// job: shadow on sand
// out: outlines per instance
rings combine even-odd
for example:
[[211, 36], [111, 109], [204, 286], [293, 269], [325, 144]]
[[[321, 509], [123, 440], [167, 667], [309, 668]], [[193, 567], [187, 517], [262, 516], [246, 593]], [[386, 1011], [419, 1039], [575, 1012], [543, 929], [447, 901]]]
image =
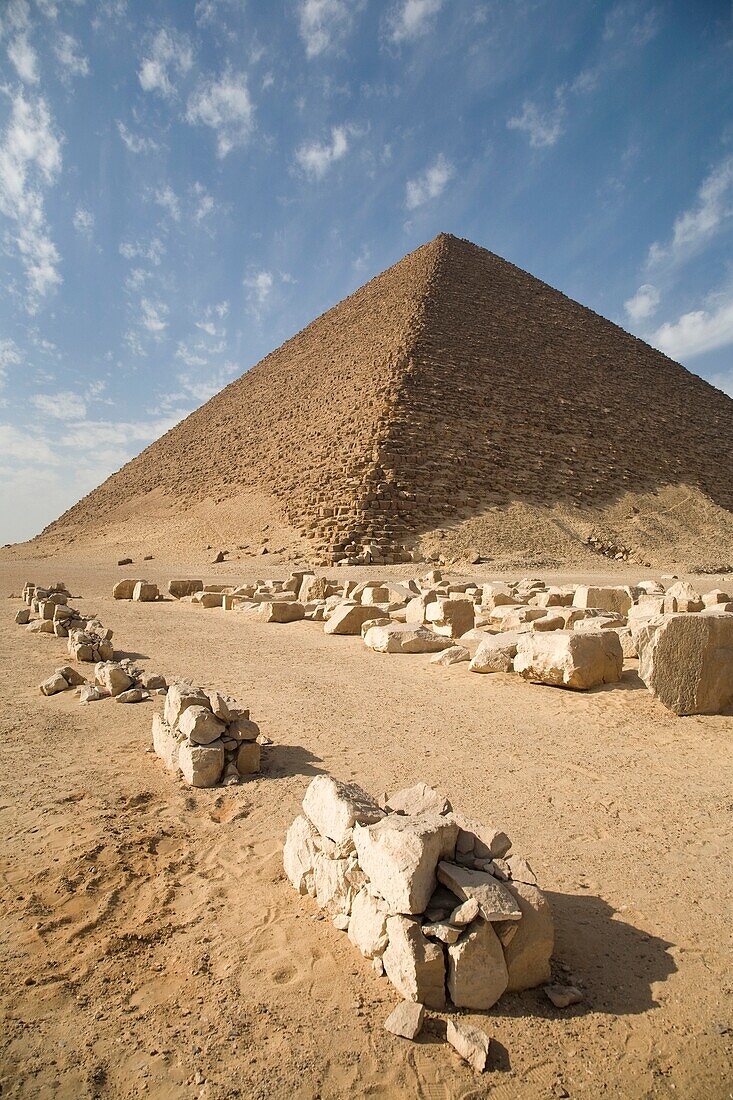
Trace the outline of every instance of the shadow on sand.
[[323, 769], [312, 765], [322, 763], [322, 760], [303, 747], [295, 745], [274, 744], [267, 747], [267, 766], [262, 773], [262, 777], [279, 778], [296, 775], [315, 776], [323, 773]]
[[557, 980], [564, 984], [579, 982], [585, 994], [584, 1003], [561, 1010], [554, 1009], [541, 988], [520, 994], [504, 996], [494, 1011], [508, 1017], [535, 1015], [550, 1019], [594, 1012], [615, 1015], [637, 1015], [658, 1007], [652, 986], [665, 980], [678, 969], [668, 950], [674, 945], [617, 917], [614, 909], [600, 897], [587, 894], [566, 894], [546, 892], [555, 920], [554, 971], [559, 963], [570, 977], [559, 972]]

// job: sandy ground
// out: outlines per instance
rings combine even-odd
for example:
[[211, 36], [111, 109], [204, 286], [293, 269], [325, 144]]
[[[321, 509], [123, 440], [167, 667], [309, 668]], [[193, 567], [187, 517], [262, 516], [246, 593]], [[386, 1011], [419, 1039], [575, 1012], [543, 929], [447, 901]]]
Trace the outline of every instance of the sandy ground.
[[[0, 816], [2, 841], [1, 1084], [6, 1097], [182, 1097], [325, 1098], [349, 1096], [443, 1098], [644, 1097], [720, 1098], [733, 1096], [733, 983], [730, 966], [732, 759], [733, 715], [678, 719], [650, 697], [630, 663], [621, 685], [581, 695], [527, 684], [518, 678], [431, 667], [427, 656], [377, 656], [353, 638], [328, 638], [317, 624], [261, 625], [231, 613], [168, 602], [144, 606], [111, 601], [112, 581], [137, 571], [56, 561], [0, 563]], [[388, 1036], [381, 1024], [399, 997], [308, 899], [299, 899], [283, 876], [279, 851], [310, 778], [321, 771], [356, 780], [374, 794], [423, 780], [439, 785], [467, 815], [505, 827], [550, 894], [557, 924], [557, 973], [582, 985], [586, 1003], [564, 1012], [553, 1009], [540, 991], [505, 997], [488, 1015], [471, 1017], [494, 1038], [490, 1073], [477, 1078], [440, 1039], [444, 1025], [437, 1015], [415, 1045]], [[172, 678], [181, 675], [235, 694], [273, 740], [261, 776], [238, 787], [198, 792], [171, 778], [149, 750], [153, 703], [126, 707], [107, 701], [81, 708], [72, 693], [45, 700], [36, 685], [66, 658], [65, 643], [12, 625], [19, 602], [4, 599], [28, 578], [41, 583], [60, 578], [114, 629], [117, 650]], [[149, 561], [143, 575], [164, 585], [180, 568]]]

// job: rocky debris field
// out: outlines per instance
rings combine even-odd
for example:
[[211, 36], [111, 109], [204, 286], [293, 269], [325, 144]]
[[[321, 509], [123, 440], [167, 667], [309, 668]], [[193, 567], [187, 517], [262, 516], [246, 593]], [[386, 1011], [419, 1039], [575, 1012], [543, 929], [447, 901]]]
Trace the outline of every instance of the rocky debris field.
[[[659, 705], [670, 671], [688, 664], [687, 641], [667, 632], [692, 625], [725, 674], [726, 634], [709, 634], [708, 622], [728, 624], [728, 584], [701, 593], [672, 577], [633, 583], [370, 576], [353, 582], [304, 572], [281, 581], [184, 585], [180, 598], [113, 602], [104, 572], [84, 583], [71, 570], [81, 619], [92, 619], [88, 604], [115, 627], [115, 660], [94, 664], [101, 694], [123, 686], [118, 671], [159, 677], [168, 753], [178, 751], [178, 782], [146, 760], [150, 729], [145, 707], [74, 706], [84, 662], [62, 663], [68, 640], [46, 631], [10, 645], [12, 700], [0, 721], [0, 756], [9, 763], [22, 749], [27, 771], [6, 767], [0, 784], [0, 819], [13, 841], [0, 886], [7, 925], [0, 990], [8, 1023], [2, 1042], [7, 1095], [122, 1095], [315, 1097], [416, 1095], [464, 1098], [505, 1092], [520, 1097], [601, 1096], [609, 1079], [623, 1097], [727, 1097], [731, 1064], [723, 940], [731, 877], [723, 823], [730, 789], [730, 704], [707, 716], [695, 712], [719, 690], [699, 658], [675, 709]], [[180, 752], [228, 740], [230, 721], [247, 721], [240, 698], [277, 734], [266, 772], [230, 789], [223, 774], [213, 791], [187, 784]], [[647, 597], [662, 601], [639, 629], [654, 632], [655, 696], [637, 678], [649, 640], [634, 642], [634, 620]], [[535, 650], [537, 639], [586, 635], [605, 640], [598, 668], [575, 650]], [[68, 687], [47, 700], [37, 689], [50, 656]], [[525, 889], [545, 912], [544, 935], [521, 937], [533, 920], [520, 901]], [[571, 667], [597, 682], [552, 692], [533, 685], [563, 682]], [[315, 894], [318, 911], [294, 897], [282, 861], [299, 892]], [[204, 614], [193, 597], [208, 590], [220, 599]], [[530, 643], [531, 675], [514, 664]], [[575, 621], [536, 629], [560, 611]], [[375, 799], [364, 792], [385, 786], [398, 792]], [[305, 608], [288, 621], [275, 605]], [[540, 873], [513, 852], [507, 832]], [[19, 638], [10, 615], [0, 634]]]

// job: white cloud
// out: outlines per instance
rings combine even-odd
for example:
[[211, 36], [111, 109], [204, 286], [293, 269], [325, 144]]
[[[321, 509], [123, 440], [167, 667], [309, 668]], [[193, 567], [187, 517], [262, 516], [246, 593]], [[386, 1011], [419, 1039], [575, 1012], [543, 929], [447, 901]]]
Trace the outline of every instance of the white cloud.
[[146, 91], [155, 91], [167, 98], [173, 98], [176, 92], [174, 80], [189, 73], [193, 63], [193, 52], [189, 39], [184, 35], [172, 29], [161, 28], [155, 36], [142, 60], [138, 75], [141, 86]]
[[315, 179], [322, 179], [335, 162], [341, 159], [347, 152], [349, 148], [349, 128], [345, 126], [337, 126], [332, 128], [330, 142], [321, 143], [317, 142], [305, 143], [298, 147], [295, 154], [296, 160], [306, 175]]
[[443, 0], [400, 0], [399, 4], [393, 9], [388, 19], [391, 40], [396, 44], [415, 39], [424, 34], [430, 29], [434, 18], [443, 6]]
[[93, 231], [95, 222], [94, 215], [87, 209], [80, 206], [76, 210], [73, 216], [73, 224], [75, 229], [81, 234], [87, 236], [91, 236]]
[[159, 147], [157, 143], [151, 138], [136, 134], [128, 129], [122, 121], [117, 122], [118, 131], [123, 142], [128, 149], [133, 153], [137, 154], [156, 151]]
[[54, 51], [59, 62], [68, 76], [85, 76], [89, 74], [89, 61], [82, 53], [79, 43], [71, 34], [61, 33], [56, 36]]
[[162, 241], [158, 238], [153, 238], [146, 243], [136, 242], [122, 242], [119, 247], [119, 252], [124, 258], [129, 260], [138, 259], [144, 259], [156, 266], [160, 265], [162, 257], [165, 253], [166, 249]]
[[200, 222], [215, 210], [215, 202], [213, 196], [207, 192], [205, 187], [201, 183], [197, 182], [193, 184], [192, 191], [194, 198], [195, 209], [194, 210], [194, 218], [196, 222]]
[[29, 294], [26, 306], [30, 313], [36, 311], [40, 300], [62, 281], [58, 268], [60, 256], [49, 234], [44, 207], [43, 188], [53, 184], [61, 169], [61, 142], [54, 132], [49, 111], [44, 99], [28, 100], [20, 90], [13, 98], [11, 116], [0, 144], [0, 210], [15, 226], [13, 239], [25, 271]]
[[412, 210], [441, 195], [447, 184], [454, 175], [454, 168], [441, 152], [432, 165], [427, 168], [422, 174], [407, 182], [405, 196], [405, 205], [408, 210]]
[[155, 192], [154, 201], [169, 213], [170, 217], [175, 221], [180, 221], [181, 215], [181, 210], [180, 201], [170, 186], [169, 184]]
[[12, 339], [0, 339], [0, 389], [5, 383], [9, 367], [15, 366], [20, 364], [22, 360], [19, 348]]
[[67, 391], [63, 391], [55, 394], [37, 394], [30, 397], [30, 402], [38, 411], [51, 418], [66, 421], [78, 420], [86, 416], [87, 408], [85, 400], [77, 394]]
[[685, 360], [733, 344], [733, 295], [717, 302], [711, 310], [700, 310], [689, 312], [681, 316], [676, 322], [663, 324], [654, 335], [652, 342], [662, 351], [674, 359]]
[[228, 360], [222, 367], [209, 372], [204, 375], [187, 372], [180, 373], [177, 377], [179, 383], [184, 391], [200, 402], [205, 402], [231, 381], [240, 371], [239, 365]]
[[142, 299], [140, 303], [141, 311], [141, 325], [150, 332], [156, 334], [162, 333], [166, 328], [168, 324], [166, 317], [168, 310], [164, 304], [159, 302], [153, 302], [148, 299]]
[[529, 137], [530, 145], [535, 148], [553, 146], [562, 134], [565, 109], [562, 101], [558, 101], [555, 107], [543, 112], [533, 103], [528, 101], [524, 103], [522, 113], [509, 119], [507, 123], [507, 128], [526, 133]]
[[338, 44], [351, 29], [354, 14], [361, 6], [361, 0], [300, 0], [298, 7], [299, 30], [306, 49], [307, 58], [314, 58]]
[[680, 262], [697, 251], [707, 243], [733, 214], [733, 157], [728, 157], [711, 171], [700, 186], [695, 205], [675, 218], [671, 241], [665, 245], [656, 243], [651, 246], [648, 257], [648, 265], [653, 266], [663, 261]]
[[659, 305], [661, 298], [659, 290], [653, 284], [642, 284], [634, 295], [623, 304], [628, 317], [633, 321], [637, 322], [649, 317], [655, 312]]
[[30, 27], [30, 8], [28, 0], [6, 0], [0, 11], [0, 33], [16, 31], [22, 32]]
[[657, 10], [635, 0], [623, 0], [612, 7], [605, 17], [603, 37], [606, 41], [621, 40], [623, 45], [644, 46], [655, 37], [659, 29], [659, 16]]
[[274, 283], [274, 276], [268, 271], [263, 270], [243, 278], [243, 284], [249, 291], [249, 300], [260, 307], [264, 305], [269, 297]]
[[235, 147], [245, 144], [251, 133], [254, 125], [254, 108], [247, 87], [245, 74], [227, 71], [217, 80], [203, 81], [188, 100], [186, 118], [189, 123], [205, 125], [213, 129], [217, 137], [217, 155], [223, 158]]
[[39, 79], [36, 53], [25, 35], [21, 34], [10, 43], [7, 50], [8, 56], [19, 76], [25, 83], [34, 84], [38, 83]]

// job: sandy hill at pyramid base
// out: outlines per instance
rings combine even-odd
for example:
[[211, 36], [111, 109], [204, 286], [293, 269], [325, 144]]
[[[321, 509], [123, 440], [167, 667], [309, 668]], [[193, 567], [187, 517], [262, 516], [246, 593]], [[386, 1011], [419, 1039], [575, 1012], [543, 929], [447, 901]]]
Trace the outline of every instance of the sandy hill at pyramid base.
[[[729, 572], [733, 563], [733, 516], [696, 489], [682, 485], [644, 493], [628, 492], [606, 508], [577, 508], [569, 504], [542, 505], [519, 498], [421, 533], [413, 542], [417, 559], [465, 562], [476, 552], [495, 569], [554, 568], [589, 569], [648, 563], [653, 569], [683, 572]], [[229, 561], [261, 557], [263, 573], [276, 560], [324, 563], [319, 551], [283, 519], [276, 500], [261, 493], [244, 492], [220, 502], [202, 501], [188, 505], [155, 491], [121, 506], [104, 526], [90, 525], [72, 532], [53, 532], [0, 553], [4, 556], [69, 556], [112, 562], [125, 555], [140, 561], [146, 554], [193, 563], [210, 562], [219, 550], [226, 550]], [[630, 551], [623, 560], [615, 558], [616, 547]]]
[[329, 310], [163, 436], [47, 528], [39, 545], [86, 546], [120, 540], [168, 538], [191, 550], [224, 541], [243, 547], [280, 530], [282, 545], [315, 561], [397, 564], [423, 543], [467, 540], [487, 557], [572, 562], [587, 554], [587, 537], [631, 550], [640, 560], [730, 558], [733, 481], [727, 459], [733, 447], [733, 400], [648, 345], [505, 260], [467, 241], [441, 234]]

